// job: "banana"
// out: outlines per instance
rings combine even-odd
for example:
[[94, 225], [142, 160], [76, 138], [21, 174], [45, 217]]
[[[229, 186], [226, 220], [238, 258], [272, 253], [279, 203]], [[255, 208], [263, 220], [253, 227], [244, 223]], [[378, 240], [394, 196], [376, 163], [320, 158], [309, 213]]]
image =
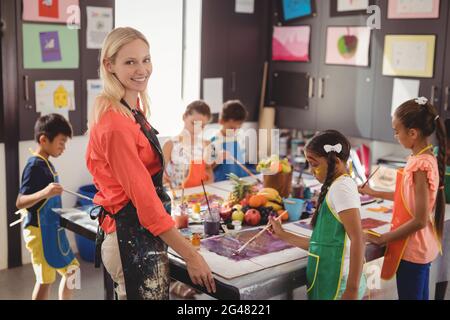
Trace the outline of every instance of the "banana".
[[265, 204], [265, 207], [271, 207], [276, 211], [281, 210], [284, 208], [279, 204], [275, 202], [269, 201]]
[[263, 195], [268, 199], [266, 200], [276, 202], [281, 204], [282, 203], [282, 199], [277, 190], [276, 190], [272, 188], [264, 188], [258, 192], [259, 195]]

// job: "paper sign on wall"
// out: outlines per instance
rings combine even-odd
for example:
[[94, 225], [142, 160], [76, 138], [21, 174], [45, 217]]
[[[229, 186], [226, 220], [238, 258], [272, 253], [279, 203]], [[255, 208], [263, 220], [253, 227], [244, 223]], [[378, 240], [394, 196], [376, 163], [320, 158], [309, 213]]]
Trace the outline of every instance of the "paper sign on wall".
[[87, 108], [88, 110], [93, 107], [96, 97], [101, 94], [103, 87], [102, 81], [99, 79], [88, 79], [87, 82]]
[[104, 7], [93, 7], [89, 6], [86, 8], [87, 12], [87, 45], [86, 43], [88, 49], [101, 49], [103, 42], [107, 35], [113, 28], [113, 9]]
[[203, 98], [205, 102], [207, 102], [211, 109], [211, 113], [219, 113], [222, 111], [223, 101], [223, 78], [205, 78], [203, 81]]
[[79, 0], [23, 0], [22, 15], [23, 21], [38, 21], [42, 22], [71, 23], [80, 24], [79, 15], [75, 13], [79, 10]]
[[250, 14], [254, 13], [254, 0], [236, 0], [235, 3], [235, 12], [238, 13], [245, 13]]
[[49, 80], [45, 81], [35, 81], [36, 103], [36, 111], [42, 115], [53, 113], [57, 113], [63, 115], [67, 119], [69, 119], [68, 115], [69, 111], [75, 110], [74, 81], [72, 80]]
[[420, 84], [420, 80], [413, 80], [394, 78], [393, 90], [392, 101], [391, 111], [391, 115], [393, 115], [395, 111], [400, 105], [409, 100], [417, 98], [419, 96]]
[[24, 69], [77, 69], [79, 66], [78, 30], [69, 29], [66, 25], [43, 24], [35, 24], [23, 23], [23, 63]]

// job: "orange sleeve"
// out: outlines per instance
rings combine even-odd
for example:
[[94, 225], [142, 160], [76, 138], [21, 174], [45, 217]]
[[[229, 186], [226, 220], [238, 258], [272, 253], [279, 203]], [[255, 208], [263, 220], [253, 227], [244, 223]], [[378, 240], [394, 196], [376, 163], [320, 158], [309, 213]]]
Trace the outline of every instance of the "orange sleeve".
[[174, 222], [171, 217], [165, 210], [156, 192], [150, 173], [140, 159], [135, 139], [129, 130], [112, 129], [105, 132], [100, 140], [105, 152], [105, 157], [110, 167], [113, 176], [123, 188], [125, 193], [136, 207], [138, 218], [142, 226], [149, 230], [155, 237], [169, 230], [174, 226]]

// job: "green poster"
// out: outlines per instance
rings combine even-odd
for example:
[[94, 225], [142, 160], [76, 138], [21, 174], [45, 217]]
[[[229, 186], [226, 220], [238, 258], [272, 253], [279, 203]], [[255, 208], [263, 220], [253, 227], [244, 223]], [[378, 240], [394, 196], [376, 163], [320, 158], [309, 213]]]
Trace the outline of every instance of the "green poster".
[[69, 29], [66, 25], [44, 24], [25, 24], [23, 26], [23, 47], [24, 69], [75, 69], [79, 68], [79, 49], [78, 30], [74, 29]]

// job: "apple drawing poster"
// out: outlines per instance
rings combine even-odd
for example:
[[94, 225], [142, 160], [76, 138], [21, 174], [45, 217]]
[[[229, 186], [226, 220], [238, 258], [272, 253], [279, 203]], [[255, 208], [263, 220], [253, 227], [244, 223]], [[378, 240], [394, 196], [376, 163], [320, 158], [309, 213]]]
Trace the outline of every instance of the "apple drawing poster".
[[361, 66], [365, 67], [369, 66], [369, 54], [371, 31], [369, 27], [329, 27], [327, 33], [326, 64], [342, 65]]
[[294, 27], [274, 27], [272, 43], [272, 60], [277, 61], [285, 61], [308, 62], [310, 61], [309, 51], [311, 27], [309, 26], [296, 26]]

